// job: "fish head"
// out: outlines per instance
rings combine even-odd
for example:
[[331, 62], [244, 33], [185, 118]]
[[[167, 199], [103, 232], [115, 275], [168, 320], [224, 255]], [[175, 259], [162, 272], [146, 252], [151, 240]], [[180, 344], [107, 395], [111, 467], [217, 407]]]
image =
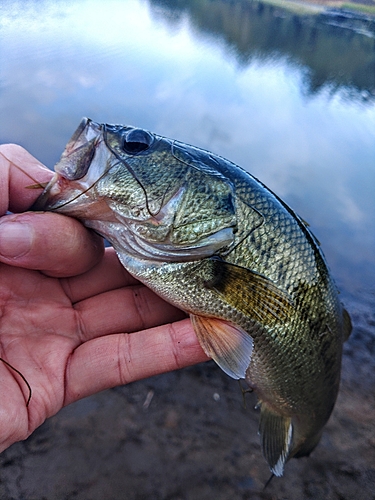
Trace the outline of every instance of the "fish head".
[[214, 254], [219, 249], [231, 245], [236, 224], [233, 185], [217, 168], [217, 162], [198, 149], [157, 135], [140, 128], [119, 125], [99, 124], [84, 118], [68, 143], [55, 169], [55, 175], [32, 209], [54, 211], [78, 218], [87, 226], [94, 229], [111, 242], [119, 253], [137, 254], [138, 257], [167, 260], [189, 260]]

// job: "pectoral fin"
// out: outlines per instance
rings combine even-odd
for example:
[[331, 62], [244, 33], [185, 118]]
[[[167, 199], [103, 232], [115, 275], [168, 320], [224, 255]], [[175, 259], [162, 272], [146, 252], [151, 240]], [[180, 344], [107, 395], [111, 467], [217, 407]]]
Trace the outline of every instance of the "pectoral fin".
[[250, 363], [253, 346], [253, 341], [251, 336], [245, 331], [233, 324], [219, 319], [203, 317], [191, 314], [191, 319], [193, 326], [199, 341], [205, 353], [215, 361], [225, 373], [235, 379], [244, 379], [248, 367]]
[[293, 306], [292, 301], [288, 294], [281, 289], [266, 277], [249, 269], [229, 263], [220, 259], [211, 258], [211, 271], [214, 278], [206, 283], [207, 287], [214, 290], [222, 296], [227, 303], [251, 318], [264, 324], [268, 324], [275, 321], [285, 321], [293, 312]]
[[266, 459], [273, 474], [279, 477], [283, 475], [284, 467], [289, 455], [291, 449], [293, 433], [293, 428], [290, 417], [286, 417], [278, 414], [269, 409], [265, 403], [261, 403], [261, 411], [259, 433], [261, 437], [261, 443], [263, 454]]

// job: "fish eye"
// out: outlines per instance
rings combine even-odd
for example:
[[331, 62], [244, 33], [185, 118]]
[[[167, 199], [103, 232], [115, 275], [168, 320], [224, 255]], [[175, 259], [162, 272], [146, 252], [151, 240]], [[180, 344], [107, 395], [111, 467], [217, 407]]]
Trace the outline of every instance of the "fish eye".
[[122, 149], [127, 153], [132, 155], [143, 152], [149, 148], [153, 141], [153, 136], [148, 132], [142, 129], [133, 129], [127, 133], [123, 138]]

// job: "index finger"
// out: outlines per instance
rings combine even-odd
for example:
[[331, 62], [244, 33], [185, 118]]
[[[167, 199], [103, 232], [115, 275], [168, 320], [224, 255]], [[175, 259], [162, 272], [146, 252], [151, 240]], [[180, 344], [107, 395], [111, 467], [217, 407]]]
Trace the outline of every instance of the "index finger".
[[50, 180], [54, 173], [43, 165], [22, 147], [14, 144], [7, 144], [5, 145], [0, 145], [0, 216], [5, 214], [8, 210], [14, 212], [22, 212], [28, 209], [34, 202], [43, 190], [43, 187], [30, 189], [31, 185], [44, 184]]
[[199, 343], [189, 318], [181, 321], [129, 334], [115, 334], [92, 339], [78, 346], [72, 353], [66, 370], [65, 389], [66, 389], [64, 406], [82, 398], [103, 390], [135, 381], [209, 360]]

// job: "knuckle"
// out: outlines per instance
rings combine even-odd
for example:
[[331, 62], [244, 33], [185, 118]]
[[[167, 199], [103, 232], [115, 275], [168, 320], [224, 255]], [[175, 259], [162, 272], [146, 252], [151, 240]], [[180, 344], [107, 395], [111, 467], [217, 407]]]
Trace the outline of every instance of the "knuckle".
[[148, 301], [148, 289], [140, 284], [136, 286], [132, 287], [132, 297], [134, 314], [135, 324], [134, 326], [136, 330], [143, 330], [147, 327], [146, 323], [145, 318], [149, 318], [152, 312], [150, 309]]
[[131, 340], [129, 334], [123, 334], [119, 335], [118, 346], [118, 356], [117, 354], [118, 363], [117, 367], [118, 373], [118, 379], [121, 385], [125, 385], [133, 381], [134, 377], [132, 374], [132, 357]]
[[183, 359], [183, 348], [179, 339], [178, 333], [176, 327], [175, 323], [171, 323], [168, 325], [168, 329], [170, 340], [170, 345], [171, 353], [173, 357], [174, 365], [179, 369], [184, 366]]

